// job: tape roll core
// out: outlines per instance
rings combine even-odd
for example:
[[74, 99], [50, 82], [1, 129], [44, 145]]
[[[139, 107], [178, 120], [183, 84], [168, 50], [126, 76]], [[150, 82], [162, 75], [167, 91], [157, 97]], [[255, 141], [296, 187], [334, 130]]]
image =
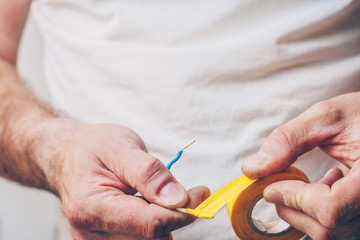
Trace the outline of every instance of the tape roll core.
[[278, 233], [271, 233], [263, 231], [257, 228], [255, 224], [254, 225], [254, 220], [252, 217], [252, 215], [254, 208], [258, 202], [262, 199], [263, 199], [263, 195], [261, 194], [255, 198], [251, 204], [251, 205], [247, 214], [247, 219], [249, 219], [249, 224], [250, 226], [253, 230], [254, 231], [266, 237], [274, 237], [278, 235], [279, 233], [283, 234], [293, 229], [290, 225], [285, 229], [281, 231]]
[[227, 208], [233, 229], [237, 236], [241, 239], [267, 239], [280, 240], [299, 239], [305, 235], [304, 233], [297, 230], [290, 226], [286, 229], [278, 233], [268, 233], [268, 232], [259, 230], [253, 223], [251, 215], [256, 204], [263, 196], [263, 192], [266, 187], [272, 183], [283, 180], [299, 180], [309, 182], [309, 180], [303, 172], [294, 167], [289, 167], [286, 171], [256, 180], [236, 197], [227, 204]]

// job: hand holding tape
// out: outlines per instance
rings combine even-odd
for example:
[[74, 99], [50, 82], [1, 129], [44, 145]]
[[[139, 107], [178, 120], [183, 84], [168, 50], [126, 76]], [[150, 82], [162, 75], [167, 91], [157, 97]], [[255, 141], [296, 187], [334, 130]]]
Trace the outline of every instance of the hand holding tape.
[[237, 236], [241, 239], [269, 239], [278, 240], [299, 239], [305, 235], [305, 234], [295, 229], [291, 226], [283, 231], [278, 233], [267, 233], [269, 232], [259, 230], [254, 224], [251, 218], [251, 214], [256, 203], [263, 197], [262, 195], [265, 188], [272, 183], [283, 180], [299, 180], [309, 182], [309, 180], [303, 172], [294, 167], [289, 167], [287, 170], [261, 179], [254, 180], [243, 175], [228, 184], [212, 195], [195, 209], [183, 209], [188, 213], [198, 217], [211, 219], [216, 212], [226, 204], [232, 226]]

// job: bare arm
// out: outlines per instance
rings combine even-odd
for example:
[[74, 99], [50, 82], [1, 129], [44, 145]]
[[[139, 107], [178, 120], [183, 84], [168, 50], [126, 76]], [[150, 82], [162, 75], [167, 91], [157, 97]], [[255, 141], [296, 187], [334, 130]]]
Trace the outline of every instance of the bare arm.
[[[0, 0], [0, 175], [23, 184], [48, 190], [60, 197], [63, 210], [71, 225], [73, 239], [135, 239], [160, 237], [171, 240], [171, 231], [191, 223], [195, 219], [188, 215], [167, 209], [185, 206], [194, 207], [209, 195], [208, 188], [198, 187], [187, 192], [159, 160], [147, 153], [145, 145], [137, 134], [128, 128], [116, 125], [102, 124], [88, 125], [69, 119], [61, 118], [48, 106], [42, 103], [26, 88], [17, 75], [15, 67], [18, 44], [30, 4], [30, 0]], [[152, 205], [140, 198], [133, 196], [138, 190]]]
[[16, 57], [21, 35], [25, 24], [31, 2], [31, 0], [20, 0], [14, 1], [4, 0], [0, 0], [0, 48], [0, 58], [5, 60], [11, 64], [15, 66], [16, 64]]
[[24, 184], [38, 187], [53, 191], [48, 184], [43, 171], [39, 168], [33, 153], [33, 147], [37, 144], [42, 123], [57, 116], [49, 107], [44, 104], [39, 102], [20, 80], [15, 69], [17, 51], [21, 35], [26, 19], [30, 4], [30, 0], [24, 0], [10, 1], [0, 0], [0, 103], [0, 175]]

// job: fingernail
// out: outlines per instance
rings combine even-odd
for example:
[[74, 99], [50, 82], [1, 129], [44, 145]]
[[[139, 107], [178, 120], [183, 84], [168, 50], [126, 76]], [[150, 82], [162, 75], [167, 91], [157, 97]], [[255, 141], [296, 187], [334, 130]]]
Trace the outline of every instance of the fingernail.
[[265, 189], [264, 194], [264, 196], [265, 200], [271, 203], [280, 204], [284, 204], [284, 199], [282, 194], [281, 193], [270, 188], [271, 189]]
[[159, 196], [162, 201], [167, 205], [175, 205], [179, 203], [185, 199], [187, 195], [185, 189], [183, 189], [179, 184], [172, 182], [168, 182], [160, 191]]
[[268, 159], [266, 156], [264, 152], [260, 151], [259, 152], [245, 162], [244, 163], [245, 166], [249, 168], [256, 168], [260, 167], [266, 163]]

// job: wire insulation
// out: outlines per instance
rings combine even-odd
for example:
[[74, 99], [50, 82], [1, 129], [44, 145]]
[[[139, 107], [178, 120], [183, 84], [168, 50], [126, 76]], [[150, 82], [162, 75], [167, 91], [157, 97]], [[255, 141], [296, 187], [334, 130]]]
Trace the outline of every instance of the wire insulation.
[[177, 156], [167, 164], [167, 168], [170, 169], [173, 164], [180, 158], [183, 152], [181, 149], [177, 154]]

